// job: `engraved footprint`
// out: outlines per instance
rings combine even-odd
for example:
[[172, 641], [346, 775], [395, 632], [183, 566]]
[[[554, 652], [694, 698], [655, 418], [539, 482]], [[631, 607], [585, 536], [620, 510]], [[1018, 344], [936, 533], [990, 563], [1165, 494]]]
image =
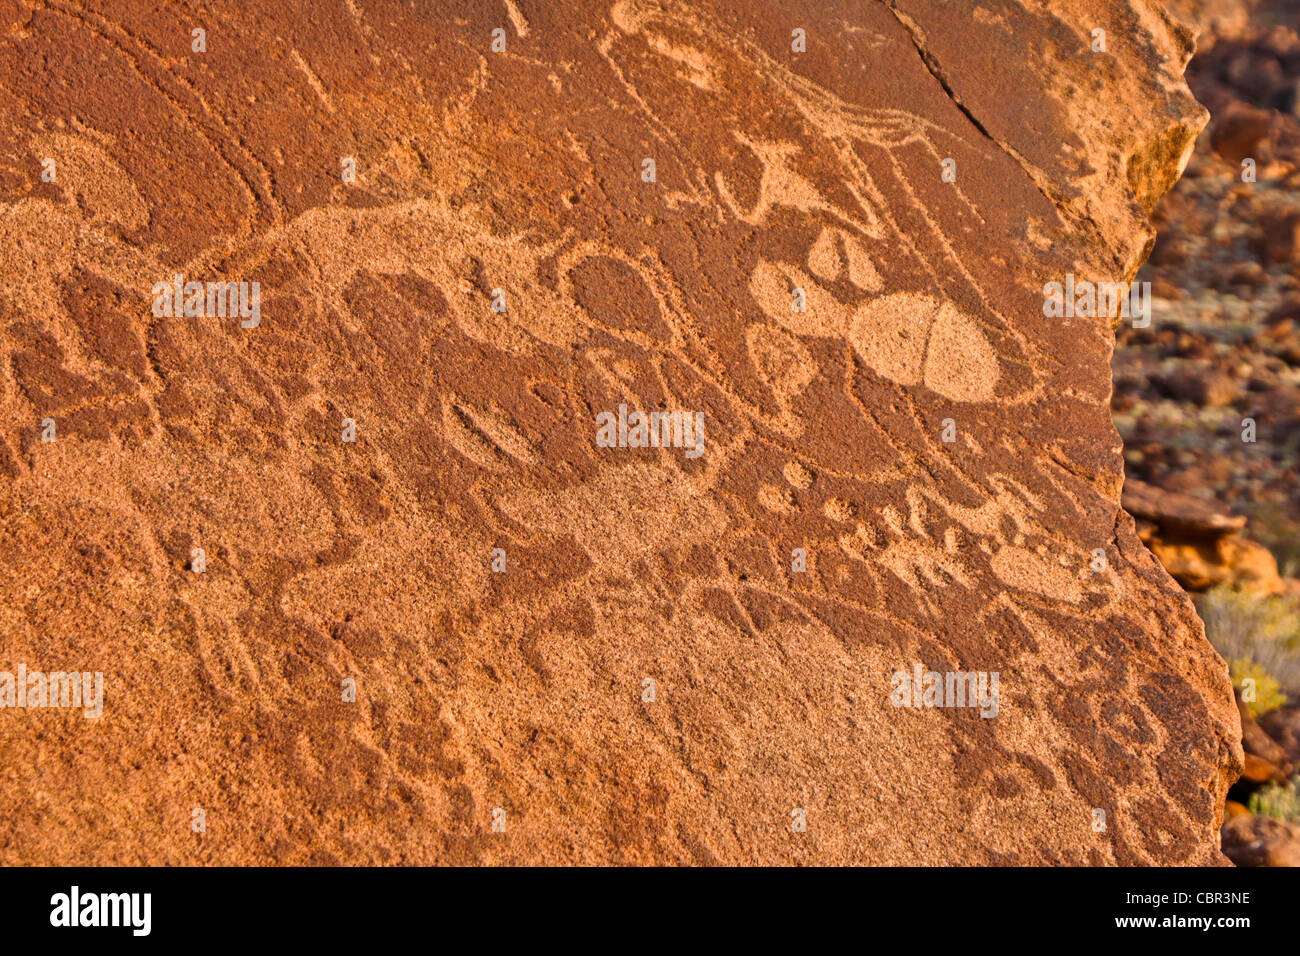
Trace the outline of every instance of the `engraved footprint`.
[[[922, 385], [955, 402], [982, 402], [994, 398], [1001, 367], [996, 353], [977, 323], [951, 302], [919, 293], [903, 292], [874, 297], [853, 308], [842, 303], [801, 267], [761, 259], [751, 274], [748, 290], [765, 313], [785, 329], [799, 336], [846, 338], [862, 361], [883, 378], [907, 387]], [[819, 275], [836, 278], [845, 267], [840, 256], [839, 239], [824, 232], [810, 251], [809, 268]], [[858, 287], [879, 285], [874, 268], [853, 237], [843, 236], [844, 255], [851, 278]], [[792, 306], [795, 290], [802, 290], [804, 311], [796, 311]]]
[[847, 336], [854, 350], [875, 372], [905, 387], [920, 384], [956, 402], [978, 402], [993, 399], [1000, 370], [996, 353], [976, 324], [952, 303], [916, 293], [896, 293], [865, 302], [855, 311]]

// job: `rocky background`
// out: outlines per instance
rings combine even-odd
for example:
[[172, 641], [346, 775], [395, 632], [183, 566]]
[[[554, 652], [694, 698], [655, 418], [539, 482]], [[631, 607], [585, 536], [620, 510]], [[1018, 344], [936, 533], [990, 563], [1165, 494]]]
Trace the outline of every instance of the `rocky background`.
[[[1176, 14], [1202, 31], [1186, 79], [1211, 116], [1183, 177], [1154, 214], [1159, 239], [1139, 278], [1152, 283], [1153, 319], [1149, 329], [1121, 328], [1114, 359], [1116, 423], [1125, 441], [1125, 505], [1138, 521], [1138, 533], [1177, 580], [1194, 595], [1211, 641], [1229, 661], [1242, 717], [1246, 772], [1229, 793], [1222, 849], [1238, 865], [1300, 865], [1300, 809], [1296, 772], [1300, 759], [1300, 480], [1297, 467], [1300, 426], [1300, 26], [1300, 3], [1193, 2], [1174, 5]], [[1256, 427], [1255, 442], [1242, 440], [1250, 419]]]

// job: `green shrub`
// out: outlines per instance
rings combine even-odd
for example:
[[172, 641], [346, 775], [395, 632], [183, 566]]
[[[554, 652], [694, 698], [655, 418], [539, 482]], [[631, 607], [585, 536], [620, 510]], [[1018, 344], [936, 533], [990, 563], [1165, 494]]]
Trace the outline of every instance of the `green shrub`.
[[[1242, 695], [1243, 701], [1253, 717], [1257, 718], [1288, 703], [1287, 695], [1282, 692], [1279, 682], [1256, 662], [1246, 658], [1237, 658], [1230, 661], [1230, 673], [1233, 685]], [[1253, 694], [1246, 693], [1245, 684], [1247, 680], [1254, 680]]]
[[1248, 808], [1251, 813], [1276, 819], [1291, 823], [1300, 824], [1300, 775], [1283, 784], [1269, 784], [1258, 789], [1249, 797]]
[[1300, 609], [1294, 599], [1259, 595], [1222, 585], [1204, 595], [1197, 601], [1208, 639], [1231, 666], [1234, 685], [1240, 688], [1242, 679], [1253, 678], [1256, 683], [1256, 700], [1251, 707], [1257, 716], [1291, 699], [1300, 698]]

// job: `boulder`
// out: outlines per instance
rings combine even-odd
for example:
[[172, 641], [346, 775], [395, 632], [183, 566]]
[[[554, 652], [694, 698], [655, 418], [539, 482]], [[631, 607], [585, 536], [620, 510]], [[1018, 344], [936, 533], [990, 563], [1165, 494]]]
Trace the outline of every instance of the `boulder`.
[[1172, 540], [1153, 535], [1147, 539], [1147, 544], [1161, 563], [1178, 582], [1189, 591], [1202, 592], [1221, 585], [1229, 585], [1267, 595], [1282, 594], [1285, 589], [1275, 558], [1266, 547], [1244, 538], [1233, 536], [1210, 540]]
[[1134, 0], [1009, 0], [984, 15], [933, 0], [790, 5], [768, 2], [423, 3], [414, 8], [324, 0], [309, 7], [231, 0], [194, 50], [191, 15], [171, 4], [114, 4], [112, 17], [43, 9], [0, 37], [0, 220], [4, 227], [0, 412], [0, 626], [10, 667], [103, 671], [104, 713], [89, 719], [50, 708], [0, 714], [0, 864], [1217, 864], [1225, 793], [1243, 763], [1231, 685], [1186, 596], [1140, 542], [1120, 500], [1124, 465], [1108, 405], [1116, 308], [1050, 313], [1050, 284], [1131, 282], [1152, 243], [1149, 212], [1181, 173], [1206, 116], [1182, 82], [1192, 34], [1158, 5]]
[[[1242, 739], [1244, 752], [1248, 755], [1252, 755], [1277, 767], [1283, 780], [1288, 776], [1294, 762], [1287, 749], [1266, 730], [1251, 714], [1249, 708], [1237, 694], [1237, 705], [1242, 727]], [[1286, 727], [1284, 722], [1278, 723], [1280, 729]]]
[[1250, 813], [1246, 806], [1238, 802], [1231, 800], [1227, 800], [1225, 804], [1225, 820], [1240, 816], [1248, 816]]
[[1199, 592], [1226, 584], [1265, 594], [1282, 594], [1285, 589], [1275, 557], [1266, 547], [1236, 534], [1247, 524], [1244, 516], [1235, 515], [1200, 498], [1181, 492], [1162, 489], [1130, 477], [1124, 482], [1123, 505], [1136, 518], [1139, 535], [1173, 577], [1187, 590]]
[[1212, 147], [1217, 154], [1230, 163], [1239, 164], [1244, 158], [1257, 156], [1259, 143], [1268, 136], [1273, 118], [1269, 111], [1255, 108], [1234, 102], [1215, 122], [1211, 130]]
[[1237, 866], [1300, 867], [1300, 826], [1262, 816], [1234, 814], [1229, 816], [1223, 826], [1222, 835], [1223, 851]]
[[1260, 719], [1259, 726], [1282, 749], [1290, 763], [1300, 766], [1300, 705], [1289, 704], [1264, 714]]
[[1245, 527], [1246, 519], [1195, 496], [1179, 492], [1165, 490], [1130, 477], [1126, 479], [1123, 491], [1123, 503], [1125, 508], [1135, 519], [1149, 523], [1160, 536], [1213, 540], [1239, 531]]
[[1256, 784], [1273, 783], [1281, 783], [1286, 781], [1287, 775], [1282, 769], [1269, 761], [1247, 751], [1245, 755], [1242, 779]]
[[1184, 367], [1165, 378], [1165, 387], [1175, 398], [1193, 403], [1204, 408], [1215, 408], [1231, 405], [1239, 399], [1241, 390], [1234, 378], [1222, 372], [1191, 367]]
[[1300, 211], [1285, 211], [1265, 216], [1260, 224], [1260, 234], [1254, 245], [1254, 250], [1264, 263], [1269, 265], [1288, 264], [1300, 264]]

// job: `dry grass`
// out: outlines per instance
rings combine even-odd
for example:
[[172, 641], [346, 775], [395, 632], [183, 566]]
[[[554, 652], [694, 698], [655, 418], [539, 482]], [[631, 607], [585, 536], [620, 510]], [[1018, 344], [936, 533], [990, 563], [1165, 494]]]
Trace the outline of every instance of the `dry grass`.
[[[1259, 596], [1222, 586], [1209, 592], [1197, 602], [1209, 639], [1222, 656], [1231, 662], [1234, 682], [1240, 687], [1240, 680], [1250, 676], [1256, 680], [1257, 700], [1253, 709], [1263, 713], [1285, 702], [1284, 696], [1292, 700], [1300, 699], [1300, 608], [1293, 599]], [[1270, 687], [1265, 677], [1272, 677], [1277, 685]]]

